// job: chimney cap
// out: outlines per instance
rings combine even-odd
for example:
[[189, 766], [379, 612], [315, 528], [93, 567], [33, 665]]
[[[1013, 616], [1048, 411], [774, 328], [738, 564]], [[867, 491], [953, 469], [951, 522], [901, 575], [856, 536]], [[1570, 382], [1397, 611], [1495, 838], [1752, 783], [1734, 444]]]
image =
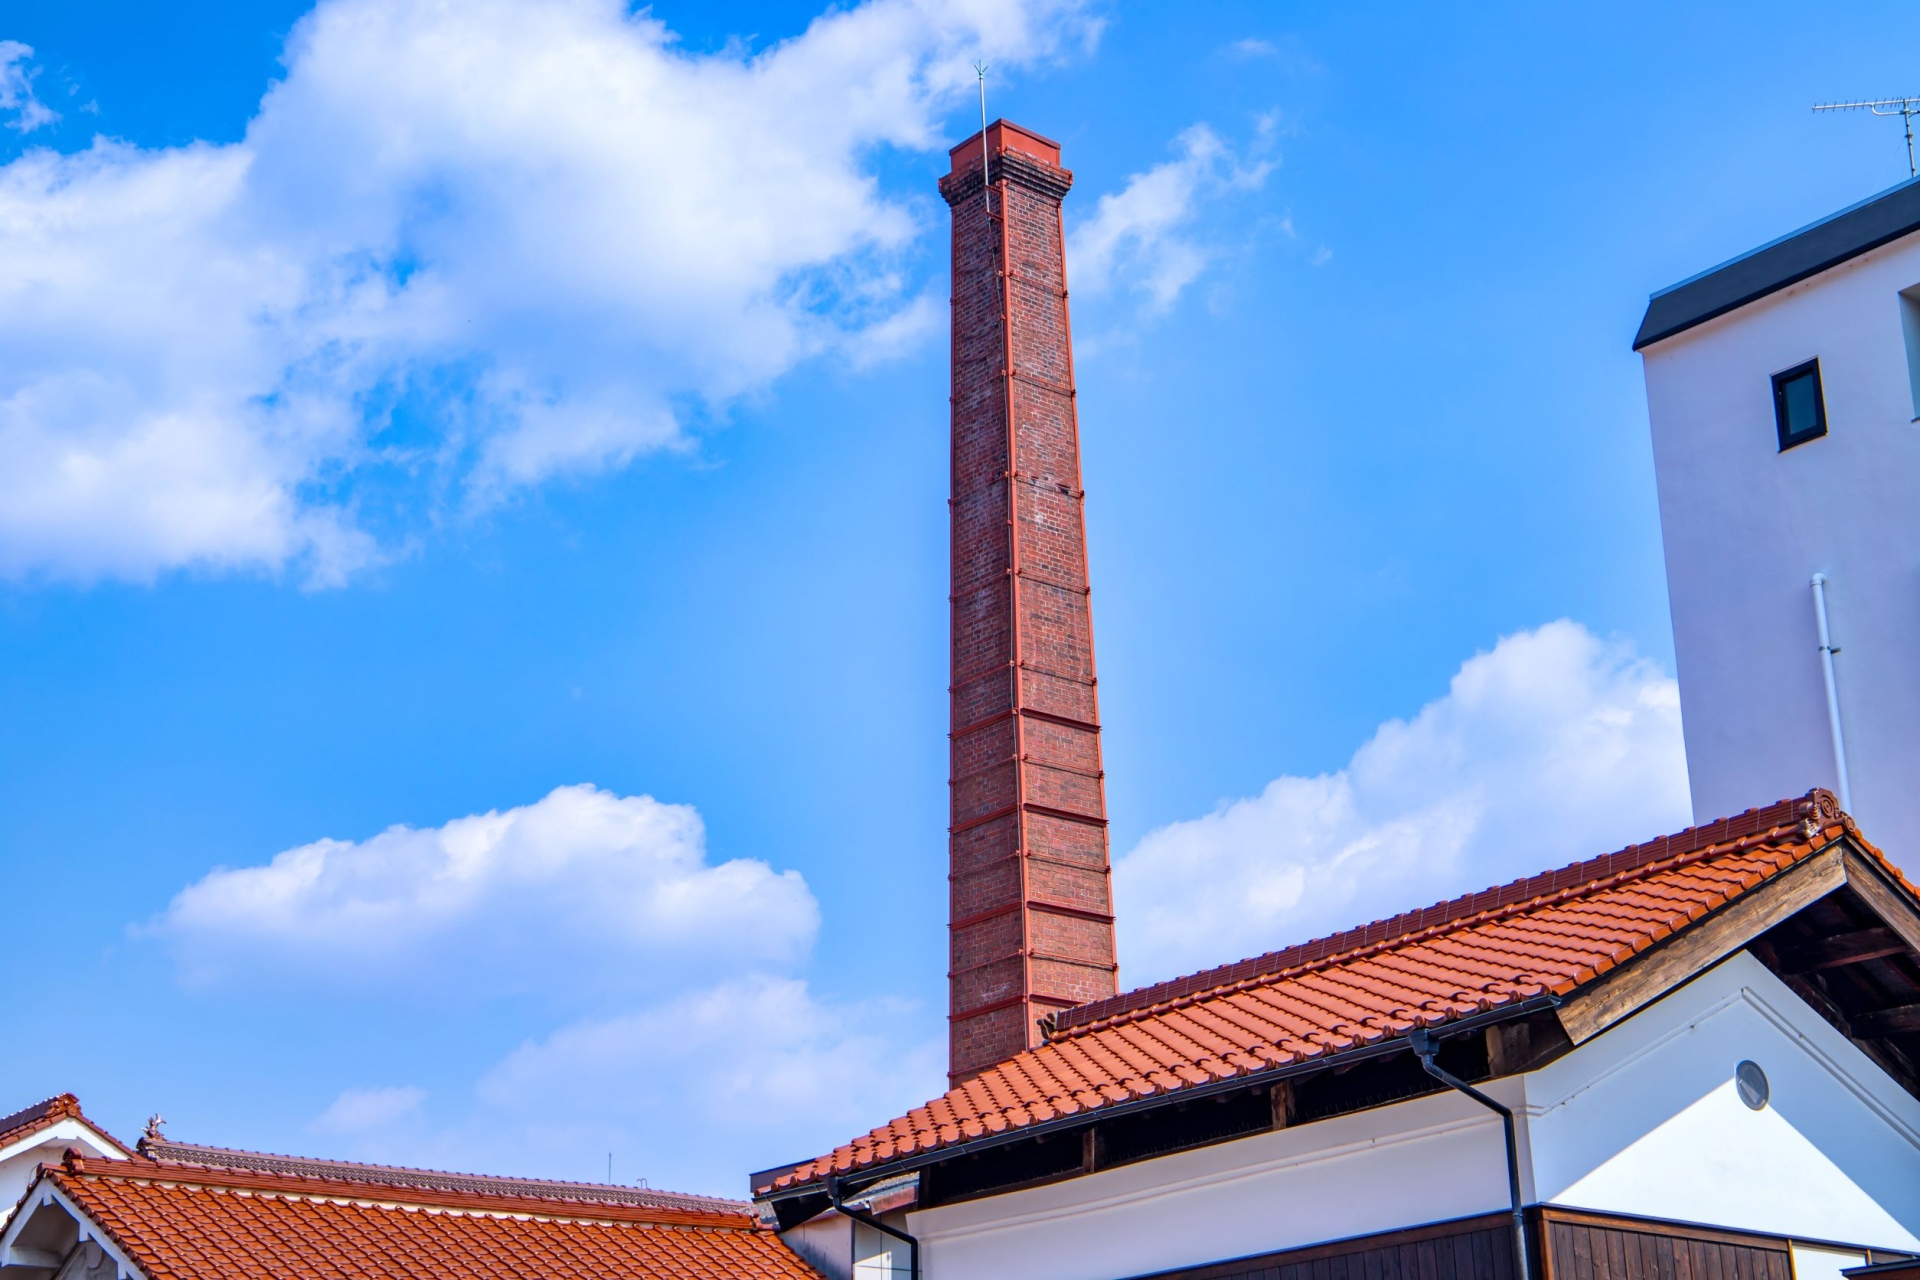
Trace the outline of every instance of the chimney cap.
[[[986, 132], [990, 145], [996, 150], [1014, 150], [1056, 168], [1060, 165], [1061, 144], [1008, 121], [1003, 118], [995, 121], [987, 127]], [[949, 150], [952, 174], [965, 172], [977, 164], [980, 153], [980, 134], [976, 132]]]

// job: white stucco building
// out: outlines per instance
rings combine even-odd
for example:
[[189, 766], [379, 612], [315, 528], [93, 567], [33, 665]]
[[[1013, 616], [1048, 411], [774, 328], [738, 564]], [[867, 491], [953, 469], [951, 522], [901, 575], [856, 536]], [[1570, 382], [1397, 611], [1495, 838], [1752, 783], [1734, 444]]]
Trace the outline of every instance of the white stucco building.
[[[1920, 436], [1920, 183], [1911, 181], [1653, 296], [1635, 344], [1644, 361], [1694, 814], [1699, 818], [1731, 812], [1815, 785], [1831, 787], [1897, 862], [1912, 869], [1920, 842]], [[1822, 574], [1830, 618], [1834, 703], [1830, 708], [1811, 581]], [[1842, 778], [1831, 723], [1837, 717], [1847, 770]]]

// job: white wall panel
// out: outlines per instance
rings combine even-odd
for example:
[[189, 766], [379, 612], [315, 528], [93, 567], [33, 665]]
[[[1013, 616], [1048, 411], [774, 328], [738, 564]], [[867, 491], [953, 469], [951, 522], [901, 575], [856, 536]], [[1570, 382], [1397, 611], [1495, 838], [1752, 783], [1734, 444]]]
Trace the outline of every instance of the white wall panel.
[[[1916, 425], [1900, 293], [1920, 282], [1920, 236], [1911, 236], [1648, 348], [1643, 353], [1694, 814], [1702, 822], [1836, 782], [1809, 579], [1826, 571], [1856, 815], [1872, 838], [1908, 869], [1920, 869], [1920, 674], [1920, 425]], [[1777, 446], [1770, 375], [1817, 357], [1821, 365], [1830, 434], [1781, 453]]]
[[1035, 1189], [910, 1214], [910, 1229], [921, 1235], [927, 1280], [1104, 1280], [1501, 1209], [1507, 1204], [1503, 1146], [1498, 1117], [1456, 1094], [1445, 1094], [1163, 1157]]
[[[1569, 1206], [1898, 1249], [1920, 1249], [1920, 1103], [1903, 1091], [1744, 951], [1627, 1022], [1526, 1079], [1536, 1185], [1542, 1199]], [[1771, 1097], [1766, 1109], [1753, 1112], [1738, 1099], [1732, 1075], [1741, 1060], [1756, 1061], [1768, 1075]]]

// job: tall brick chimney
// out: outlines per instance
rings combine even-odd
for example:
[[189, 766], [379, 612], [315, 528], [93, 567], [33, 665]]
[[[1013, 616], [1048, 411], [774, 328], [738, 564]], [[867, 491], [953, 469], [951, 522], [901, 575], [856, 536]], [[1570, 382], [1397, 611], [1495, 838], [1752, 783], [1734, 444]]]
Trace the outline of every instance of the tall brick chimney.
[[1116, 993], [1116, 965], [1061, 207], [1073, 176], [1059, 165], [1059, 145], [1001, 120], [984, 130], [991, 187], [983, 192], [981, 136], [955, 147], [940, 188], [952, 211], [952, 527], [950, 801], [950, 1081], [960, 1083], [1038, 1042], [1037, 1020], [1056, 1010]]

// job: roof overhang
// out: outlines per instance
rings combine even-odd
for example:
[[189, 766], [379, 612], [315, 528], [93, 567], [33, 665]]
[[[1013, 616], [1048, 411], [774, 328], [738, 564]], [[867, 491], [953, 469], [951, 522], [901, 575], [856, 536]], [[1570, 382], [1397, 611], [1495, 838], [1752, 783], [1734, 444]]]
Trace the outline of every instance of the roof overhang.
[[1639, 351], [1920, 230], [1920, 179], [1912, 179], [1653, 295], [1632, 346]]
[[[1188, 1086], [1147, 1097], [1109, 1104], [1093, 1110], [1040, 1122], [884, 1162], [877, 1162], [837, 1178], [845, 1195], [872, 1187], [880, 1182], [944, 1162], [1010, 1144], [1053, 1135], [1171, 1105], [1182, 1105], [1351, 1066], [1410, 1050], [1407, 1036], [1398, 1036], [1270, 1069]], [[1563, 998], [1546, 994], [1430, 1028], [1438, 1036], [1450, 1038], [1557, 1009]], [[814, 1197], [827, 1201], [824, 1183], [816, 1180], [757, 1197], [758, 1202], [774, 1205]], [[751, 1174], [752, 1185], [764, 1185], [813, 1161], [802, 1161]]]

